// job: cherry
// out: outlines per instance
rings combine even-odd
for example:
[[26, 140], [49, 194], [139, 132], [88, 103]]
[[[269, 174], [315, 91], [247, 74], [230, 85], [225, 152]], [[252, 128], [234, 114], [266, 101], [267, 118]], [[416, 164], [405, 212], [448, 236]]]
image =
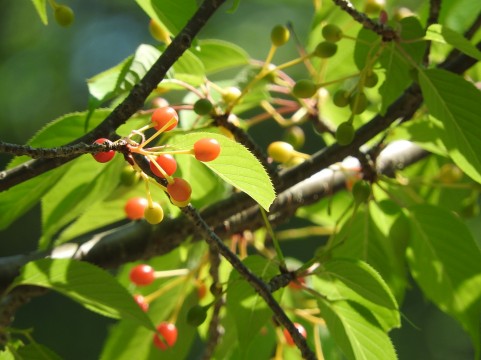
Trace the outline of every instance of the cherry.
[[212, 111], [213, 107], [212, 103], [207, 99], [203, 98], [198, 100], [194, 103], [193, 109], [196, 114], [201, 115], [206, 115], [210, 113]]
[[298, 81], [297, 81], [292, 90], [293, 95], [299, 98], [308, 98], [313, 96], [316, 92], [318, 88], [316, 84], [311, 80], [307, 79], [302, 79]]
[[207, 314], [208, 306], [205, 306], [195, 305], [187, 311], [187, 322], [189, 325], [196, 326], [200, 326], [205, 320], [207, 316]]
[[214, 160], [219, 156], [221, 149], [219, 142], [217, 140], [210, 138], [204, 138], [199, 140], [194, 143], [194, 154], [197, 160], [207, 162]]
[[157, 109], [152, 113], [151, 120], [155, 125], [155, 130], [159, 130], [165, 126], [169, 122], [174, 119], [173, 123], [163, 130], [168, 131], [173, 129], [177, 126], [178, 122], [178, 115], [176, 111], [171, 107], [162, 107]]
[[332, 42], [336, 42], [342, 39], [343, 33], [341, 29], [336, 25], [332, 24], [328, 24], [322, 28], [322, 35], [326, 41]]
[[362, 113], [366, 109], [368, 105], [368, 101], [366, 96], [363, 92], [359, 92], [351, 96], [349, 104], [352, 113], [356, 115]]
[[[284, 329], [283, 332], [286, 342], [288, 346], [295, 346], [295, 343], [291, 335], [287, 330], [288, 329]], [[297, 329], [300, 334], [306, 339], [307, 333], [305, 329], [302, 325], [298, 323], [294, 323], [294, 325]]]
[[352, 193], [356, 204], [359, 205], [368, 201], [371, 195], [371, 188], [370, 184], [366, 181], [362, 180], [358, 180], [360, 181], [355, 182], [352, 188]]
[[151, 19], [149, 23], [149, 31], [152, 37], [156, 40], [160, 42], [163, 42], [167, 44], [170, 43], [170, 39], [169, 32], [159, 23], [153, 19]]
[[333, 102], [336, 106], [341, 107], [345, 107], [349, 105], [350, 93], [349, 91], [342, 89], [337, 91], [336, 91], [333, 96]]
[[157, 224], [161, 222], [163, 220], [164, 214], [163, 210], [160, 204], [153, 202], [151, 206], [147, 206], [144, 211], [144, 217], [147, 222], [151, 224]]
[[288, 143], [292, 145], [295, 149], [299, 149], [304, 145], [305, 141], [305, 136], [304, 131], [301, 127], [297, 126], [291, 126], [284, 132], [283, 139]]
[[268, 146], [267, 150], [268, 154], [273, 160], [281, 163], [285, 163], [287, 162], [293, 157], [294, 153], [294, 149], [292, 145], [288, 143], [279, 141], [275, 141], [277, 142], [273, 142]]
[[120, 176], [120, 181], [122, 185], [129, 187], [135, 184], [140, 178], [139, 173], [132, 168], [132, 166], [128, 165], [122, 169]]
[[167, 184], [167, 191], [172, 200], [180, 204], [182, 204], [190, 200], [192, 189], [189, 183], [185, 180], [181, 178], [174, 178], [172, 183]]
[[130, 272], [129, 277], [131, 282], [138, 286], [143, 286], [151, 284], [155, 279], [155, 272], [153, 268], [149, 265], [145, 264], [141, 264], [132, 268]]
[[[115, 151], [111, 150], [104, 152], [100, 152], [92, 155], [96, 161], [101, 163], [105, 163], [111, 160], [115, 155]], [[100, 144], [104, 144], [104, 143], [108, 144], [112, 144], [113, 143], [109, 140], [105, 138], [98, 138], [94, 143]]]
[[377, 85], [378, 81], [378, 75], [374, 72], [371, 71], [365, 78], [364, 81], [364, 86], [368, 88], [371, 88]]
[[337, 51], [337, 44], [327, 41], [323, 41], [317, 45], [315, 50], [314, 51], [314, 55], [319, 57], [322, 58], [328, 58], [334, 56]]
[[[175, 172], [177, 168], [177, 163], [175, 159], [172, 155], [168, 154], [161, 154], [156, 157], [155, 161], [164, 171], [168, 176], [170, 176], [175, 173]], [[159, 169], [155, 166], [153, 162], [150, 162], [150, 168], [153, 174], [160, 178], [165, 178], [165, 177]]]
[[144, 212], [148, 205], [148, 201], [146, 198], [138, 197], [133, 197], [135, 198], [130, 198], [125, 205], [124, 208], [125, 213], [127, 217], [128, 218], [132, 220], [136, 220], [140, 219], [144, 217]]
[[64, 27], [69, 27], [74, 21], [74, 14], [73, 10], [69, 7], [64, 5], [59, 5], [55, 7], [54, 11], [54, 15], [56, 22], [60, 25]]
[[272, 29], [271, 34], [271, 41], [274, 46], [278, 47], [283, 45], [289, 40], [290, 34], [289, 29], [286, 27], [281, 25], [277, 25]]
[[376, 14], [380, 12], [385, 6], [385, 0], [367, 0], [365, 4], [364, 11], [365, 13], [370, 14]]
[[154, 334], [153, 340], [154, 346], [162, 350], [165, 350], [170, 347], [174, 346], [177, 340], [178, 332], [175, 324], [167, 322], [163, 322], [157, 326], [157, 333]]
[[134, 299], [140, 307], [144, 312], [147, 312], [149, 308], [149, 304], [142, 295], [138, 294], [133, 295]]
[[242, 93], [240, 89], [236, 87], [232, 86], [227, 88], [223, 90], [221, 95], [223, 100], [226, 104], [230, 104], [236, 101], [240, 97]]
[[354, 128], [352, 124], [348, 122], [345, 122], [340, 124], [336, 130], [336, 134], [335, 134], [337, 142], [342, 146], [349, 145], [352, 141], [354, 137], [355, 133]]
[[447, 164], [442, 165], [439, 171], [438, 177], [441, 182], [445, 184], [452, 184], [458, 182], [462, 179], [463, 175], [463, 172], [456, 165], [449, 163], [445, 163]]
[[296, 290], [298, 290], [303, 289], [306, 282], [304, 277], [300, 277], [293, 280], [288, 284], [289, 288]]

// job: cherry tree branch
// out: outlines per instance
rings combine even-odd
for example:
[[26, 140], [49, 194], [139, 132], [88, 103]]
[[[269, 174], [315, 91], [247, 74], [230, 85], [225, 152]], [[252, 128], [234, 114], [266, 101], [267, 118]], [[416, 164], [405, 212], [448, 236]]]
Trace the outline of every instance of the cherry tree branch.
[[[125, 99], [95, 128], [85, 135], [66, 145], [70, 146], [82, 143], [89, 144], [102, 137], [110, 137], [118, 127], [124, 123], [142, 107], [146, 99], [150, 94], [164, 78], [167, 72], [180, 57], [190, 46], [192, 41], [215, 12], [226, 0], [205, 0], [185, 26], [173, 40], [141, 80], [133, 88]], [[52, 158], [31, 160], [14, 168], [0, 172], [0, 191], [6, 190], [13, 186], [30, 179], [74, 159], [78, 154], [59, 158]]]

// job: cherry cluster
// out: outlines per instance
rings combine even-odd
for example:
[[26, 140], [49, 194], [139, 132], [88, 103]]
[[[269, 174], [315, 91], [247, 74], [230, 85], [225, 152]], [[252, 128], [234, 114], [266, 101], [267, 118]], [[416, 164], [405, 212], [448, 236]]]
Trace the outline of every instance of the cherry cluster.
[[[178, 124], [179, 118], [176, 110], [169, 106], [165, 106], [156, 109], [151, 116], [151, 124], [132, 132], [127, 139], [130, 153], [143, 155], [149, 162], [151, 171], [158, 180], [162, 179], [167, 182], [166, 186], [144, 173], [132, 156], [128, 156], [129, 171], [144, 180], [147, 194], [145, 198], [135, 197], [128, 200], [124, 208], [127, 218], [134, 220], [143, 219], [152, 224], [159, 224], [163, 218], [163, 210], [160, 204], [152, 200], [148, 184], [154, 184], [166, 192], [174, 205], [181, 207], [187, 206], [190, 202], [192, 191], [190, 184], [184, 179], [173, 176], [177, 169], [177, 164], [174, 155], [185, 154], [193, 155], [198, 161], [207, 162], [215, 160], [221, 152], [221, 146], [217, 140], [210, 138], [203, 138], [194, 143], [192, 149], [174, 149], [166, 145], [147, 148], [146, 146], [163, 133], [175, 129]], [[110, 150], [93, 154], [94, 159], [101, 163], [105, 163], [113, 159], [116, 151]], [[155, 134], [146, 139], [144, 132], [152, 127], [156, 130]], [[95, 140], [96, 144], [112, 144], [110, 140], [103, 138]], [[136, 136], [140, 136], [142, 142], [138, 143], [132, 139]]]

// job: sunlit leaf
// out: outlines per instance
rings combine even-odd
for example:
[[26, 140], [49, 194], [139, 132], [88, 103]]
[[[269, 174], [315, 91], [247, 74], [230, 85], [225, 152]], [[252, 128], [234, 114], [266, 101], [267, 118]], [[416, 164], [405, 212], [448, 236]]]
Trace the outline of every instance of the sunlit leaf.
[[46, 25], [48, 24], [47, 10], [46, 5], [47, 1], [45, 0], [32, 0], [34, 6], [43, 24]]
[[90, 310], [105, 316], [118, 319], [125, 318], [154, 331], [154, 326], [146, 315], [140, 308], [131, 295], [118, 281], [107, 272], [89, 263], [66, 259], [42, 259], [27, 263], [21, 270], [20, 274], [15, 280], [12, 287], [23, 285], [34, 285], [54, 290], [74, 300]]
[[248, 64], [248, 55], [243, 49], [234, 44], [220, 40], [210, 39], [208, 40], [199, 40], [197, 46], [192, 51], [203, 63], [207, 74], [213, 73], [230, 68]]

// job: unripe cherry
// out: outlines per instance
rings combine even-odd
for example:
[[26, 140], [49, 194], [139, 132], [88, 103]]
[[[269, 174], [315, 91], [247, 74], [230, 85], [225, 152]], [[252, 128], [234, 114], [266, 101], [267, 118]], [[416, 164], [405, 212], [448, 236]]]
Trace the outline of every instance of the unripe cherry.
[[342, 31], [337, 25], [333, 24], [326, 24], [322, 29], [322, 35], [326, 41], [332, 42], [336, 42], [342, 39], [343, 33]]
[[57, 5], [54, 11], [54, 15], [56, 22], [60, 25], [64, 27], [68, 27], [74, 22], [74, 18], [75, 18], [73, 10], [69, 7], [65, 5]]
[[278, 141], [270, 143], [267, 149], [268, 155], [275, 161], [282, 163], [287, 163], [294, 155], [294, 149], [292, 145], [286, 142]]
[[335, 134], [337, 142], [339, 143], [339, 145], [345, 146], [350, 144], [354, 138], [355, 133], [353, 125], [349, 122], [345, 122], [340, 124], [336, 130], [336, 134]]
[[271, 41], [273, 45], [278, 47], [283, 45], [289, 40], [290, 34], [289, 29], [286, 27], [281, 25], [277, 25], [272, 29], [271, 34]]
[[147, 222], [151, 224], [157, 224], [159, 223], [163, 220], [164, 214], [163, 210], [160, 204], [154, 202], [150, 205], [152, 206], [147, 206], [144, 211], [144, 217]]
[[309, 98], [313, 96], [317, 91], [318, 87], [317, 86], [312, 80], [308, 79], [302, 79], [298, 81], [297, 81], [292, 90], [293, 95], [299, 98]]

